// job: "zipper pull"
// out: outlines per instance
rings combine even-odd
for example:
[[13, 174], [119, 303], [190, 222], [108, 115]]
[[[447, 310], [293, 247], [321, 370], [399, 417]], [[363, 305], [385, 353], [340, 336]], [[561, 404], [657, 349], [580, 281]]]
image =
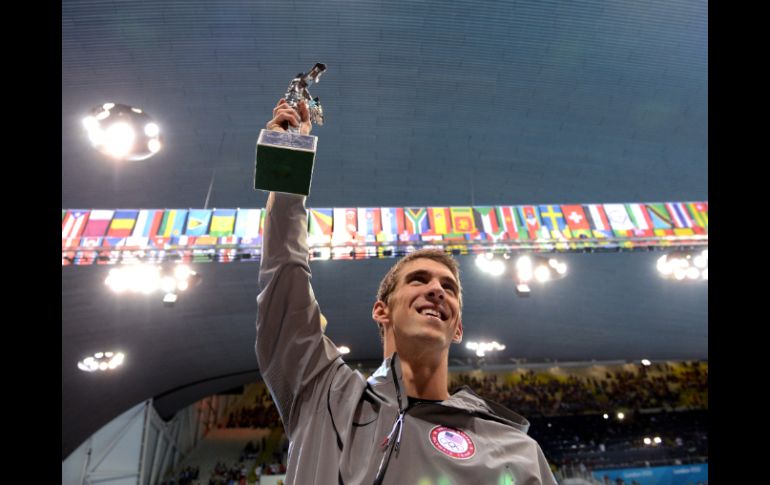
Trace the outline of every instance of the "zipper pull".
[[401, 411], [397, 419], [394, 423], [393, 427], [390, 433], [386, 436], [381, 444], [381, 447], [386, 447], [390, 442], [397, 429], [398, 429], [398, 433], [396, 445], [396, 450], [398, 450], [400, 442], [401, 436], [401, 431], [403, 424], [404, 411]]

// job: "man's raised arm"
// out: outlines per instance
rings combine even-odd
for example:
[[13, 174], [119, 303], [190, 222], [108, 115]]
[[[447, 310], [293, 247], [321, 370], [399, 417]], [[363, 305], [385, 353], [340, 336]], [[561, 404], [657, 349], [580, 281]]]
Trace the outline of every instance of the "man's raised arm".
[[[321, 331], [320, 312], [311, 287], [307, 237], [307, 214], [304, 204], [305, 196], [271, 192], [266, 205], [259, 279], [258, 312], [256, 327], [256, 355], [261, 374], [270, 390], [290, 436], [296, 424], [302, 403], [308, 400], [303, 395], [319, 375], [324, 373], [340, 355], [335, 346]], [[267, 125], [268, 129], [282, 131], [287, 123], [300, 127], [304, 135], [310, 132], [310, 126], [307, 106], [300, 104], [300, 116], [282, 100], [273, 111], [274, 117]]]

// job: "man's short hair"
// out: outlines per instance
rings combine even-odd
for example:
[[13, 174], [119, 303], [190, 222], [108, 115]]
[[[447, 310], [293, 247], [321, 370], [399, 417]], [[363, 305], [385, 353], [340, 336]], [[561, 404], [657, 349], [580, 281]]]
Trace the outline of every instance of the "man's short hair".
[[[458, 287], [458, 295], [460, 310], [462, 310], [462, 287], [460, 279], [460, 268], [458, 262], [450, 255], [439, 249], [428, 248], [430, 249], [421, 249], [408, 254], [396, 262], [389, 270], [380, 282], [379, 288], [376, 296], [377, 300], [388, 304], [390, 296], [396, 288], [399, 276], [400, 269], [406, 264], [417, 259], [429, 259], [440, 263], [447, 267], [452, 273], [456, 280]], [[378, 325], [381, 338], [384, 338], [384, 329], [378, 321]]]

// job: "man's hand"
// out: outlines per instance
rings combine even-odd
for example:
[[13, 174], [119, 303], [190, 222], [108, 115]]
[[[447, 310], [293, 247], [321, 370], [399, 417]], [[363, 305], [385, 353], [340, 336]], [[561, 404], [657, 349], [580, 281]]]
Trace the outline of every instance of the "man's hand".
[[299, 113], [294, 109], [288, 105], [285, 99], [281, 99], [273, 110], [273, 118], [267, 123], [266, 128], [273, 131], [287, 131], [289, 125], [296, 127], [300, 126], [300, 133], [306, 135], [310, 134], [312, 127], [310, 120], [309, 112], [306, 104], [303, 100], [298, 103]]

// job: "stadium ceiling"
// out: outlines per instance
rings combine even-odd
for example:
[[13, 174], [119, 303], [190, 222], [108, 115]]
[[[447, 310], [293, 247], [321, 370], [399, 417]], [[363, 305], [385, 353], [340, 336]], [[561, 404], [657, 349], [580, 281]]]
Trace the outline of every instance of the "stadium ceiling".
[[[251, 190], [256, 136], [293, 76], [321, 61], [330, 67], [313, 92], [324, 104], [327, 124], [314, 130], [320, 142], [308, 207], [497, 205], [688, 201], [708, 200], [707, 3], [702, 1], [478, 2], [343, 1], [296, 3], [273, 1], [148, 1], [64, 0], [62, 7], [62, 208], [263, 208], [267, 195]], [[258, 375], [253, 351], [257, 265], [201, 264], [202, 283], [168, 309], [155, 297], [122, 297], [108, 293], [104, 283], [108, 266], [62, 267], [62, 459], [112, 418], [144, 399], [155, 398], [156, 408], [166, 417], [200, 398], [254, 380]], [[707, 358], [707, 283], [683, 285], [659, 278], [655, 271], [656, 253], [566, 254], [569, 277], [523, 299], [515, 296], [513, 284], [479, 275], [469, 257], [461, 257], [466, 291], [465, 334], [505, 342], [505, 358], [571, 360]], [[380, 343], [369, 315], [377, 285], [392, 260], [315, 261], [313, 284], [334, 341], [351, 346], [351, 362], [381, 359]], [[92, 149], [80, 121], [91, 108], [107, 101], [137, 106], [150, 112], [164, 131], [165, 149], [147, 161], [113, 164]], [[110, 347], [126, 353], [124, 367], [110, 375], [80, 372], [76, 361]], [[472, 353], [457, 346], [451, 358], [466, 359]]]

